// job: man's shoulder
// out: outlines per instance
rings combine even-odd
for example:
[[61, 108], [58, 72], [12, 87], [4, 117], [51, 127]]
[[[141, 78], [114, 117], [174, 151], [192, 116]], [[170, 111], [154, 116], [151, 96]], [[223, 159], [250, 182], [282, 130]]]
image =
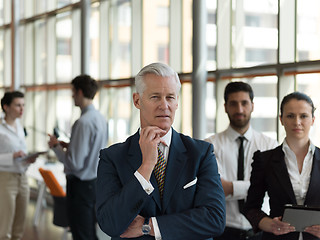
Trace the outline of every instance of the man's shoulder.
[[210, 136], [203, 140], [205, 141], [213, 144], [217, 144], [219, 142], [224, 141], [228, 141], [228, 138], [226, 134], [226, 130], [223, 131], [218, 133], [216, 133]]
[[278, 146], [278, 143], [276, 139], [270, 137], [263, 133], [257, 131], [253, 129], [252, 132], [253, 140], [263, 145], [266, 145], [270, 147], [274, 147]]

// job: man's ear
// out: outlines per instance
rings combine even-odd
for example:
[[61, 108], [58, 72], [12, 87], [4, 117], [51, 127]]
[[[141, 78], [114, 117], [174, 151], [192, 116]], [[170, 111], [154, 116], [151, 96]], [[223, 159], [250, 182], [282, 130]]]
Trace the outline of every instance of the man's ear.
[[82, 89], [78, 89], [77, 92], [79, 94], [81, 95], [79, 96], [84, 96], [83, 93]]
[[140, 97], [139, 93], [133, 93], [133, 100], [134, 106], [138, 109], [140, 109]]

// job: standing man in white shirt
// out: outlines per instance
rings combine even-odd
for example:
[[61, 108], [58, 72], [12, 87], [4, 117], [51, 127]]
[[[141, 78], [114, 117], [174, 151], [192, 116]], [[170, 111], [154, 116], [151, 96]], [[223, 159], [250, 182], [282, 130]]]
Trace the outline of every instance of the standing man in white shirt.
[[260, 239], [260, 235], [255, 235], [250, 224], [242, 213], [244, 202], [247, 196], [247, 192], [250, 185], [251, 165], [254, 152], [258, 150], [264, 151], [270, 149], [272, 149], [278, 145], [276, 140], [270, 138], [254, 130], [250, 124], [251, 114], [254, 109], [254, 105], [253, 101], [254, 95], [250, 85], [243, 82], [230, 82], [226, 87], [224, 93], [225, 105], [225, 112], [227, 113], [230, 123], [227, 129], [208, 138], [205, 140], [214, 144], [214, 151], [217, 159], [218, 167], [222, 183], [226, 198], [226, 227], [223, 235], [215, 239], [222, 240], [240, 240], [244, 239], [255, 240]]

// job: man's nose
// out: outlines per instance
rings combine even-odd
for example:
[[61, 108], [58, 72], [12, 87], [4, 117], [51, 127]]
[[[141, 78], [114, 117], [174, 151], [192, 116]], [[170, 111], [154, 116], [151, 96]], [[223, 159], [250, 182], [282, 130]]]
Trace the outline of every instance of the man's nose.
[[161, 98], [159, 106], [160, 106], [160, 108], [164, 109], [168, 107], [168, 100], [167, 102], [166, 98]]
[[237, 106], [237, 111], [239, 112], [243, 112], [243, 106], [239, 103]]

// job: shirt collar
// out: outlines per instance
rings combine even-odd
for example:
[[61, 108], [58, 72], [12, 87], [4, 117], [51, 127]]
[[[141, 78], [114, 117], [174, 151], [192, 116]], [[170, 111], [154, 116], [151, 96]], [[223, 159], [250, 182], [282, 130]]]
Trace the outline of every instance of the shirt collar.
[[94, 108], [93, 104], [89, 104], [89, 105], [82, 109], [81, 111], [81, 115], [82, 115], [88, 111], [94, 109]]
[[[229, 125], [226, 131], [228, 138], [229, 138], [233, 141], [236, 141], [241, 134], [240, 134], [236, 131]], [[248, 129], [243, 136], [244, 136], [247, 141], [250, 141], [251, 140], [253, 135], [253, 131], [251, 125], [250, 125]]]
[[[290, 149], [290, 148], [287, 142], [286, 143], [286, 139], [285, 138], [282, 145], [282, 149], [286, 156], [290, 155], [292, 153], [294, 152]], [[311, 141], [309, 138], [309, 143], [308, 154], [310, 151], [313, 157], [315, 150], [315, 146]]]
[[168, 148], [169, 147], [170, 147], [172, 136], [172, 128], [170, 128], [168, 132], [162, 137], [161, 136], [161, 140], [163, 140]]
[[[1, 124], [7, 128], [8, 129], [16, 133], [17, 130], [13, 127], [7, 123], [3, 115], [1, 118]], [[16, 124], [20, 124], [18, 122], [19, 120], [17, 119], [19, 118], [15, 119]]]

